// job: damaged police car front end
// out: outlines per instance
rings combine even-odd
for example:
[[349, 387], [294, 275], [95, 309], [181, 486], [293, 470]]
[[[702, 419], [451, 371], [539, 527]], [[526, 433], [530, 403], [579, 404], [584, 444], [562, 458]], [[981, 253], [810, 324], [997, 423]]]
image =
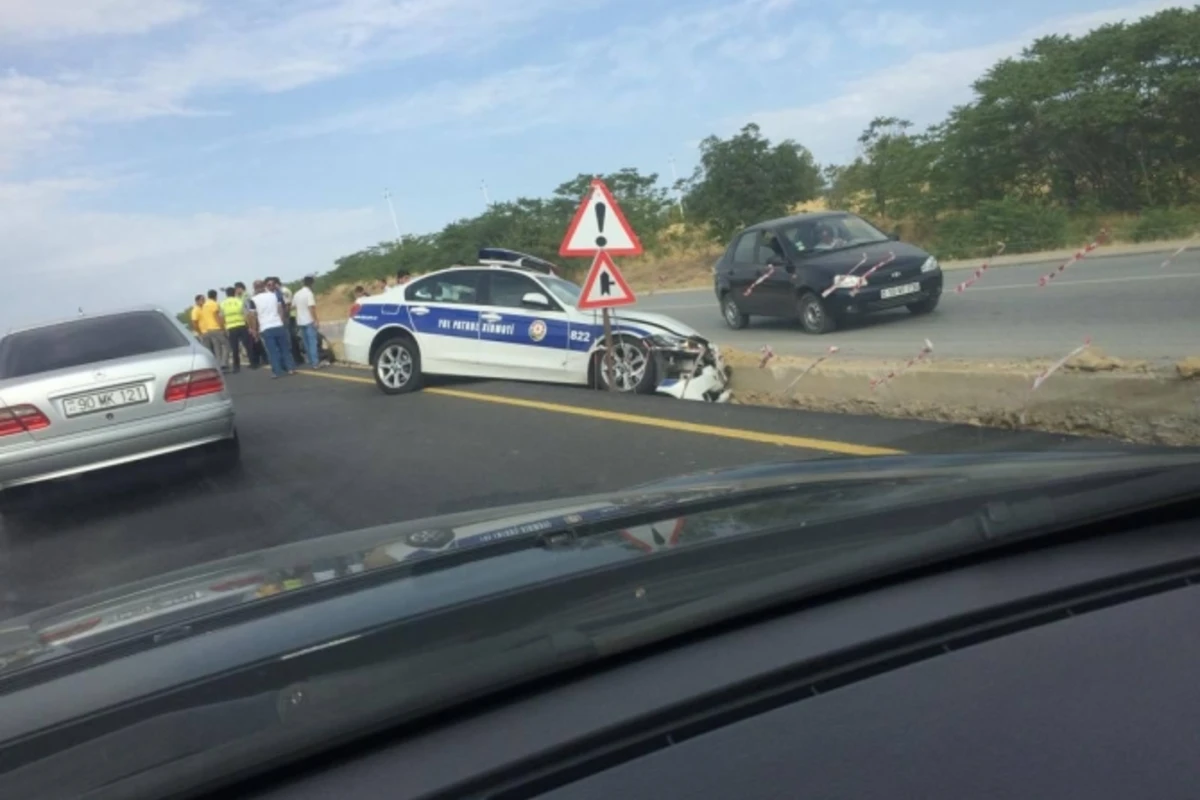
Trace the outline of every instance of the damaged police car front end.
[[[664, 315], [614, 310], [614, 333], [640, 328], [649, 332], [641, 336], [641, 344], [649, 355], [655, 392], [681, 399], [708, 402], [727, 402], [731, 394], [729, 387], [730, 368], [724, 363], [719, 347], [680, 322]], [[614, 343], [614, 357], [619, 360], [625, 353], [619, 338]], [[631, 390], [622, 384], [621, 375], [618, 371], [617, 381], [619, 389]]]

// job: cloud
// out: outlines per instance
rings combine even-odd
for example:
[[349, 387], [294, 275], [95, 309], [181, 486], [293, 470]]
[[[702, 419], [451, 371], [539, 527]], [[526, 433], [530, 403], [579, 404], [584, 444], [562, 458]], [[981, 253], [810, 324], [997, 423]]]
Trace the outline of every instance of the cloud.
[[[38, 5], [20, 1], [15, 19], [0, 23], [0, 32], [39, 32], [44, 37], [144, 31], [157, 24], [188, 19], [170, 41], [145, 41], [138, 50], [100, 51], [86, 75], [61, 72], [46, 74], [14, 69], [0, 77], [0, 169], [10, 168], [58, 138], [80, 134], [90, 126], [170, 115], [213, 113], [198, 108], [198, 100], [222, 91], [283, 92], [380, 64], [401, 62], [448, 51], [458, 54], [479, 52], [519, 32], [558, 5], [552, 0], [312, 0], [280, 10], [270, 0], [241, 0], [237, 3], [211, 3], [201, 15], [192, 1], [168, 0], [163, 4], [116, 0], [72, 4], [70, 0], [56, 0]], [[129, 12], [122, 23], [88, 12], [69, 11], [59, 24], [51, 12], [95, 4], [111, 13]], [[156, 13], [133, 13], [137, 6], [157, 8]]]
[[0, 78], [0, 170], [15, 166], [23, 157], [76, 130], [81, 123], [94, 124], [142, 119], [157, 116], [188, 113], [170, 93], [157, 92], [147, 88], [137, 92], [116, 82], [82, 81], [68, 78], [52, 81], [11, 71]]
[[918, 53], [901, 63], [892, 65], [846, 82], [835, 97], [803, 106], [761, 111], [726, 122], [728, 128], [739, 126], [749, 119], [757, 122], [767, 137], [796, 139], [810, 149], [819, 161], [839, 163], [854, 158], [854, 142], [861, 131], [875, 116], [896, 116], [908, 119], [920, 127], [940, 121], [951, 107], [971, 101], [973, 94], [970, 84], [1001, 59], [1018, 55], [1033, 39], [1052, 33], [1081, 35], [1098, 26], [1123, 20], [1131, 21], [1178, 4], [1166, 2], [1146, 2], [1048, 20], [1025, 31], [1018, 37], [977, 47], [952, 50], [937, 49]]
[[535, 125], [551, 122], [571, 114], [573, 109], [590, 102], [585, 98], [570, 98], [571, 92], [578, 88], [577, 76], [556, 66], [549, 67], [528, 67], [496, 73], [477, 81], [463, 84], [443, 82], [421, 91], [395, 100], [367, 105], [350, 111], [265, 131], [253, 137], [262, 141], [300, 139], [348, 131], [370, 134], [441, 125], [476, 117], [493, 117], [485, 132], [491, 134], [519, 131]]
[[104, 192], [111, 182], [95, 175], [18, 183], [0, 183], [0, 284], [6, 288], [0, 298], [0, 319], [8, 326], [73, 312], [75, 308], [104, 309], [139, 302], [158, 302], [173, 311], [196, 292], [272, 273], [291, 276], [330, 269], [335, 258], [389, 236], [390, 225], [384, 211], [368, 208], [297, 210], [262, 208], [239, 214], [197, 214], [170, 216], [148, 213], [114, 213], [80, 209], [80, 194]]
[[[810, 65], [825, 60], [832, 50], [833, 35], [812, 33], [801, 16], [782, 14], [796, 4], [793, 0], [740, 0], [734, 3], [697, 9], [667, 17], [655, 24], [619, 28], [601, 37], [571, 43], [567, 58], [492, 72], [474, 80], [444, 82], [408, 95], [265, 131], [252, 138], [270, 141], [352, 132], [372, 134], [488, 118], [487, 134], [508, 133], [594, 115], [597, 95], [604, 96], [604, 118], [608, 123], [650, 107], [661, 107], [665, 93], [680, 98], [699, 96], [730, 84], [732, 66], [771, 69], [775, 63]], [[729, 20], [739, 20], [732, 35]]]
[[93, 36], [141, 34], [154, 28], [178, 22], [197, 15], [201, 10], [200, 4], [194, 0], [85, 0], [0, 0], [0, 40], [13, 40], [19, 42], [38, 41]]
[[878, 12], [861, 9], [848, 12], [842, 17], [841, 26], [852, 43], [865, 48], [899, 48], [904, 49], [927, 46], [945, 38], [945, 30], [928, 22], [924, 16], [891, 11]]

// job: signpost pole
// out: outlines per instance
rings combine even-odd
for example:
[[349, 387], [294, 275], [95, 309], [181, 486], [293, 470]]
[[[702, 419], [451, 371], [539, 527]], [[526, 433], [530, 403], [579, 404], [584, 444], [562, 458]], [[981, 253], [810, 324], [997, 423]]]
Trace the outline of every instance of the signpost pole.
[[608, 387], [609, 391], [616, 391], [617, 387], [615, 382], [613, 349], [610, 313], [609, 307], [602, 308], [603, 325], [603, 329], [605, 341], [605, 365]]
[[569, 225], [559, 249], [559, 255], [573, 258], [591, 256], [593, 261], [575, 306], [580, 311], [602, 309], [604, 358], [600, 368], [605, 371], [609, 391], [621, 391], [616, 383], [614, 350], [613, 345], [611, 307], [633, 304], [636, 300], [635, 294], [612, 260], [613, 255], [637, 256], [643, 253], [642, 245], [609, 189], [600, 178], [595, 178]]

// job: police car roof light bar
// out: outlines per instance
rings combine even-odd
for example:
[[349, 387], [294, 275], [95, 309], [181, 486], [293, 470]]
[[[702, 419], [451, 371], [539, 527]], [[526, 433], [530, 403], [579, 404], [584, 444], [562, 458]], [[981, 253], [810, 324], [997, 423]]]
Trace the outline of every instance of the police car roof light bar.
[[556, 266], [552, 263], [530, 255], [502, 248], [481, 248], [478, 254], [480, 264], [492, 266], [501, 266], [539, 272], [552, 275], [556, 274]]

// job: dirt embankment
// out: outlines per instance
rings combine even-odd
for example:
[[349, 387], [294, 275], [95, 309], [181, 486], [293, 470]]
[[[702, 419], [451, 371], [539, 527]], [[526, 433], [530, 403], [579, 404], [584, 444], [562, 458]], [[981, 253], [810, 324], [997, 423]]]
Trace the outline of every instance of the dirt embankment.
[[1013, 429], [1032, 429], [1058, 433], [1106, 436], [1134, 442], [1170, 445], [1200, 445], [1200, 358], [1186, 359], [1169, 369], [1111, 357], [1096, 348], [1088, 348], [1032, 390], [1035, 378], [1052, 364], [1048, 361], [960, 361], [924, 360], [875, 386], [871, 384], [904, 367], [903, 362], [831, 356], [810, 370], [815, 358], [775, 357], [762, 367], [760, 354], [731, 350], [725, 353], [732, 370], [733, 402], [803, 409], [921, 419]]

